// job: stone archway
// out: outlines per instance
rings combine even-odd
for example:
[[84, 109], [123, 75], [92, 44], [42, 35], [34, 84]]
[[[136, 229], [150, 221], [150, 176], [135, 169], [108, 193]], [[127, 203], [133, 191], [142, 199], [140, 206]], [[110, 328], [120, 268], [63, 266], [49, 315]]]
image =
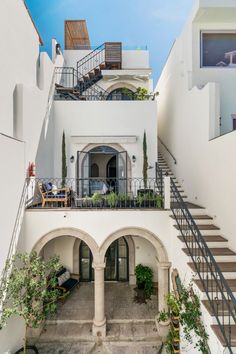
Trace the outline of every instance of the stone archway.
[[138, 89], [137, 88], [136, 86], [126, 82], [121, 81], [121, 82], [116, 83], [112, 85], [107, 88], [106, 89], [107, 92], [110, 93], [115, 90], [118, 89], [122, 88], [126, 88], [132, 91], [133, 92], [134, 92]]
[[87, 244], [91, 251], [93, 255], [95, 262], [100, 262], [99, 253], [99, 249], [97, 244], [93, 238], [90, 235], [83, 231], [79, 229], [73, 228], [58, 228], [60, 229], [55, 229], [46, 234], [41, 237], [33, 247], [33, 251], [35, 251], [39, 254], [45, 245], [50, 241], [56, 238], [66, 236], [71, 236], [81, 241], [81, 240], [85, 242]]
[[165, 296], [168, 292], [169, 288], [169, 269], [171, 264], [168, 260], [167, 252], [163, 244], [159, 238], [155, 234], [150, 231], [146, 229], [134, 227], [130, 227], [128, 228], [123, 228], [114, 232], [107, 237], [103, 243], [100, 248], [100, 255], [102, 262], [105, 258], [106, 251], [111, 244], [113, 242], [117, 239], [121, 237], [130, 236], [137, 236], [145, 239], [151, 243], [156, 251], [156, 261], [158, 269], [158, 306], [160, 310], [166, 307], [165, 302]]

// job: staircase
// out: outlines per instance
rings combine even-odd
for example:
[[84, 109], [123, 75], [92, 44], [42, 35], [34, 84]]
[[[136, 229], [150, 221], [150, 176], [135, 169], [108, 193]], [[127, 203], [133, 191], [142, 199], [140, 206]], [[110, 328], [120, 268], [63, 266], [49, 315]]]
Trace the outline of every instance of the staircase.
[[235, 298], [236, 290], [236, 253], [228, 247], [228, 240], [220, 234], [220, 228], [213, 224], [213, 218], [206, 213], [204, 208], [198, 206], [188, 202], [183, 190], [167, 164], [159, 152], [158, 159], [158, 167], [162, 168], [163, 174], [168, 174], [171, 178], [171, 207], [173, 214], [169, 217], [175, 221], [174, 228], [179, 232], [178, 237], [183, 253], [189, 258], [188, 265], [192, 271], [196, 272], [198, 276], [194, 281], [197, 287], [202, 293], [202, 304], [208, 312], [212, 319], [212, 323], [211, 327], [221, 343], [223, 347], [227, 347], [229, 353], [236, 353], [236, 322], [236, 302]]

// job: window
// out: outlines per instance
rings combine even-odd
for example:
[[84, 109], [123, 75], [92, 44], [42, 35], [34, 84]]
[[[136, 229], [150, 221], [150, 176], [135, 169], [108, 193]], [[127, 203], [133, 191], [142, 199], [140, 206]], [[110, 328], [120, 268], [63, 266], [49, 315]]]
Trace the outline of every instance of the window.
[[236, 69], [236, 32], [224, 32], [220, 33], [212, 32], [202, 32], [201, 39], [201, 67], [226, 67], [230, 68], [235, 67]]

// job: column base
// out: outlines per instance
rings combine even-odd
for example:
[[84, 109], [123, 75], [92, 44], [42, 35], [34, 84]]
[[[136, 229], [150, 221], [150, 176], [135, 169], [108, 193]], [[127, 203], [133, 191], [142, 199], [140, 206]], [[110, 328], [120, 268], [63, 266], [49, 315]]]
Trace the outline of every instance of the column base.
[[98, 337], [104, 337], [102, 338], [106, 337], [106, 317], [102, 322], [98, 322], [100, 323], [94, 321], [92, 330], [93, 336]]
[[134, 275], [129, 275], [129, 284], [132, 285], [136, 285], [136, 276]]

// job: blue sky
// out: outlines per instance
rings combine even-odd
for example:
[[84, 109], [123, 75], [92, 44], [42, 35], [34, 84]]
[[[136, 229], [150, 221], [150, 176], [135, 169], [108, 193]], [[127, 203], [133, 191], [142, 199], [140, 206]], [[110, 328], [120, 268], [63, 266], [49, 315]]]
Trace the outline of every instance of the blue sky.
[[50, 53], [50, 42], [52, 37], [56, 38], [63, 46], [64, 39], [64, 19], [86, 19], [90, 37], [91, 44], [96, 45], [102, 44], [106, 41], [121, 41], [125, 45], [147, 45], [150, 52], [150, 63], [153, 70], [153, 78], [156, 83], [173, 42], [180, 32], [193, 4], [194, 0], [123, 0], [116, 1], [102, 0], [26, 0], [27, 5], [43, 39], [44, 43], [44, 49]]

